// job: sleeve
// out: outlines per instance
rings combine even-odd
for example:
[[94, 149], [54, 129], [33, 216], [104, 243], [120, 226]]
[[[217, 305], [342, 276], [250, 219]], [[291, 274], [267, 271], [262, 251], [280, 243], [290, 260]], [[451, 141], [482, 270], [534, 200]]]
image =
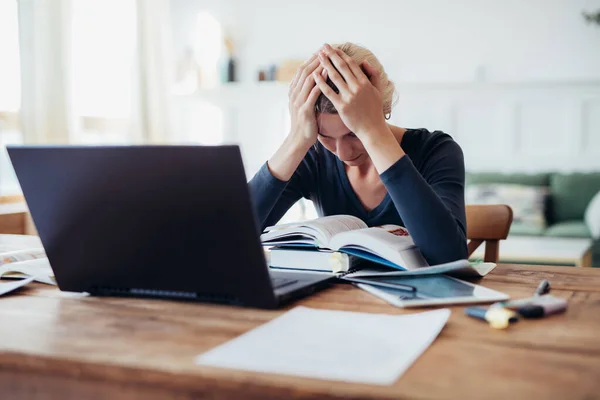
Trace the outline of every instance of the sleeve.
[[405, 155], [389, 168], [381, 174], [381, 178], [389, 193], [399, 214], [417, 245], [428, 262], [433, 265], [468, 258], [466, 236], [466, 218], [464, 198], [464, 189], [465, 173], [463, 153], [458, 144], [451, 139], [441, 144], [424, 164], [423, 175], [418, 171], [409, 157]]
[[266, 227], [276, 224], [281, 218], [300, 198], [309, 196], [310, 190], [314, 182], [314, 166], [315, 160], [314, 155], [309, 152], [288, 182], [282, 181], [273, 176], [268, 167], [266, 162], [248, 183], [251, 197], [256, 218], [262, 232]]

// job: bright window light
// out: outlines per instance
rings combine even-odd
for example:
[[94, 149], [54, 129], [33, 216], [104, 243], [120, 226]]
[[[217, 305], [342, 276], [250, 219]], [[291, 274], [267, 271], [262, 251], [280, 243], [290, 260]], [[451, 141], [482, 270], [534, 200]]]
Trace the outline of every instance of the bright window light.
[[207, 12], [200, 12], [197, 17], [197, 34], [195, 42], [196, 44], [196, 59], [201, 71], [201, 86], [207, 88], [217, 86], [219, 77], [218, 72], [218, 65], [221, 55], [223, 40], [223, 35], [221, 25], [217, 19]]
[[134, 0], [72, 0], [72, 31], [71, 40], [73, 108], [76, 116], [114, 118], [129, 118], [131, 114], [136, 42], [136, 12]]
[[20, 108], [20, 61], [18, 31], [18, 13], [16, 0], [0, 0], [0, 111], [11, 112], [17, 112]]

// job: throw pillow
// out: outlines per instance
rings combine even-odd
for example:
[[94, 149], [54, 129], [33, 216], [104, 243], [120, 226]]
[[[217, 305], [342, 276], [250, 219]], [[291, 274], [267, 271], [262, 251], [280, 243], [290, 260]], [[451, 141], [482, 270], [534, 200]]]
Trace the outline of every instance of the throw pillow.
[[547, 226], [545, 215], [545, 209], [546, 199], [550, 190], [546, 187], [521, 185], [517, 184], [476, 184], [467, 186], [465, 193], [465, 198], [466, 204], [507, 204], [513, 209], [513, 223], [530, 226], [543, 229]]
[[593, 198], [590, 202], [587, 207], [584, 215], [584, 219], [594, 239], [600, 238], [600, 190]]

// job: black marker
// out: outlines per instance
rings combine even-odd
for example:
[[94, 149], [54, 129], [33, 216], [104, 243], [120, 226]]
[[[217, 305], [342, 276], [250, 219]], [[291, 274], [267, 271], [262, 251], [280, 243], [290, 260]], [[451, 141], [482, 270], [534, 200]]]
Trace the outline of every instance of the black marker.
[[546, 294], [550, 292], [550, 284], [548, 280], [545, 279], [541, 281], [539, 285], [535, 291], [534, 296], [540, 296]]

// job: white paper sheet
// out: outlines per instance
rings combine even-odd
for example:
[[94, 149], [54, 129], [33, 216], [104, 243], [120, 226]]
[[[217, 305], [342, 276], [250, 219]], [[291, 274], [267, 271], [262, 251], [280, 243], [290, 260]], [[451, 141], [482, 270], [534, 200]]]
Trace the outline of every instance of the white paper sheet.
[[19, 288], [33, 281], [35, 277], [30, 277], [24, 279], [12, 281], [4, 280], [0, 281], [0, 296], [10, 292]]
[[450, 315], [450, 309], [444, 309], [407, 315], [391, 315], [325, 310], [297, 307], [275, 319], [197, 357], [197, 364], [219, 367], [351, 382], [386, 385], [392, 384], [430, 345], [445, 325]]

